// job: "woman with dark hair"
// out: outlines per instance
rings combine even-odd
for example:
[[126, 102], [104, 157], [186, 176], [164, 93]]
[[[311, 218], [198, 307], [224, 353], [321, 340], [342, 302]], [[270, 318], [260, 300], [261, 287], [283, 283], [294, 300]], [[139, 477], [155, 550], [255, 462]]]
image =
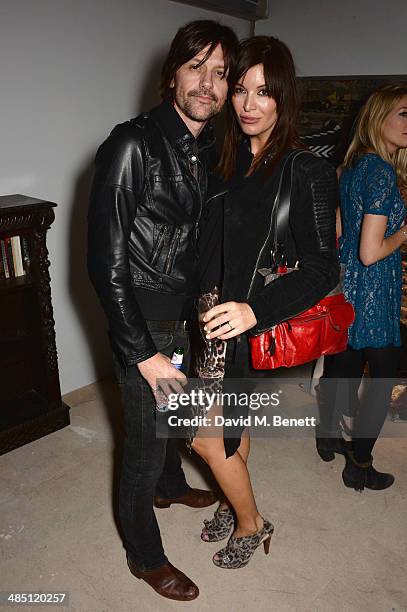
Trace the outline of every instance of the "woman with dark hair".
[[[400, 330], [400, 318], [402, 275], [400, 246], [407, 240], [407, 229], [403, 224], [406, 213], [402, 194], [407, 188], [407, 84], [386, 86], [372, 93], [358, 115], [354, 135], [344, 159], [344, 167], [340, 180], [342, 227], [340, 241], [340, 257], [345, 266], [344, 291], [347, 298], [354, 306], [355, 320], [349, 331], [348, 347], [345, 352], [325, 358], [324, 373], [319, 385], [319, 401], [321, 416], [332, 432], [338, 431], [337, 404], [344, 408], [344, 396], [337, 400], [338, 379], [346, 379], [346, 410], [355, 417], [352, 443], [348, 444], [346, 465], [342, 475], [345, 485], [358, 491], [365, 489], [381, 490], [393, 485], [394, 475], [375, 470], [372, 464], [372, 450], [381, 430], [389, 408], [401, 343]], [[335, 452], [341, 452], [340, 438], [321, 437], [317, 442], [317, 450], [323, 460], [332, 461]], [[370, 382], [365, 398], [359, 403], [358, 392], [366, 363], [369, 367]]]
[[[288, 47], [276, 38], [260, 36], [243, 41], [240, 45], [237, 61], [229, 76], [229, 104], [226, 134], [218, 172], [222, 184], [213, 186], [215, 193], [208, 201], [202, 225], [201, 244], [202, 288], [205, 292], [215, 285], [222, 286], [222, 303], [210, 309], [204, 317], [207, 339], [227, 341], [224, 384], [228, 391], [234, 390], [233, 379], [266, 375], [251, 368], [247, 334], [257, 334], [311, 307], [337, 285], [339, 268], [337, 260], [335, 240], [335, 210], [337, 203], [337, 183], [334, 169], [325, 162], [303, 148], [296, 133], [298, 102], [294, 63]], [[226, 546], [213, 557], [214, 563], [227, 569], [244, 566], [261, 542], [269, 541], [273, 528], [270, 522], [262, 518], [257, 509], [246, 464], [249, 451], [249, 436], [243, 425], [233, 430], [233, 437], [208, 437], [199, 430], [192, 446], [210, 466], [226, 498], [210, 521], [206, 521], [202, 536], [203, 541], [216, 541], [228, 536], [237, 517], [237, 525]], [[286, 253], [288, 266], [294, 267], [298, 261], [298, 271], [282, 276], [266, 286], [257, 269], [270, 266], [270, 252], [267, 246], [273, 207], [284, 163], [295, 151], [298, 155], [292, 163], [292, 187], [289, 223], [290, 244]], [[238, 406], [230, 407], [223, 406], [223, 416], [240, 414]], [[223, 249], [215, 249], [216, 244], [223, 245]]]

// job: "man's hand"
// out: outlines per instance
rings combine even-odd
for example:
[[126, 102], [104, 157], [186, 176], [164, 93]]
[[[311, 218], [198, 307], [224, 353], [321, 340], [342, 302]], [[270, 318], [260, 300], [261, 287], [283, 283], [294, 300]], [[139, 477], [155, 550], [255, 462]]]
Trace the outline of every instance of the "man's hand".
[[171, 393], [181, 394], [183, 390], [183, 386], [187, 384], [187, 377], [179, 370], [172, 365], [169, 357], [161, 353], [158, 353], [153, 356], [137, 364], [138, 369], [155, 394], [159, 386], [167, 397]]
[[256, 325], [257, 320], [252, 309], [247, 303], [233, 302], [226, 302], [226, 303], [215, 306], [204, 315], [203, 320], [206, 324], [204, 329], [207, 333], [206, 338], [210, 340], [217, 338], [225, 340], [235, 337]]

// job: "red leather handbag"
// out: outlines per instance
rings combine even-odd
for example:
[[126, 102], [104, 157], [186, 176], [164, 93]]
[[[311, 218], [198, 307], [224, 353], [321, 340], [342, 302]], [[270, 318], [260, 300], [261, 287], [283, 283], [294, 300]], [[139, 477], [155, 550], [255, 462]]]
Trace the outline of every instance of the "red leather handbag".
[[339, 293], [335, 295], [329, 295], [301, 314], [279, 324], [257, 336], [249, 337], [253, 369], [275, 369], [281, 367], [293, 367], [317, 359], [323, 355], [334, 354], [346, 350], [348, 335], [348, 329], [354, 319], [354, 311], [352, 305], [345, 300], [343, 293]]
[[[342, 290], [343, 267], [341, 267], [341, 279], [337, 287], [315, 305], [302, 313], [278, 324], [257, 336], [249, 336], [252, 364], [254, 369], [272, 369], [297, 366], [319, 358], [323, 355], [334, 354], [346, 350], [348, 335], [348, 329], [354, 319], [354, 308], [344, 297]], [[272, 213], [270, 231], [260, 255], [269, 242], [274, 225], [274, 256], [281, 247], [283, 238], [287, 232], [289, 213], [293, 162], [298, 153], [286, 161], [283, 169], [277, 194]], [[266, 276], [265, 285], [285, 273], [295, 273], [296, 268], [288, 269], [284, 266], [274, 267], [278, 270], [274, 275], [271, 269], [257, 269], [259, 258], [254, 271]], [[291, 170], [289, 179], [287, 179], [287, 165]], [[253, 286], [253, 281], [248, 296]]]

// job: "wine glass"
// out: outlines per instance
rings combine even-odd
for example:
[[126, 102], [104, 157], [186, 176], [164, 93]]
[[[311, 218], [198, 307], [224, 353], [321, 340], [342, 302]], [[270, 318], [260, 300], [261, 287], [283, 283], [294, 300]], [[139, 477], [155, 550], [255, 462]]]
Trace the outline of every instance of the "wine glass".
[[199, 296], [197, 304], [199, 328], [205, 344], [203, 353], [200, 357], [198, 367], [198, 373], [201, 378], [219, 378], [224, 376], [224, 360], [226, 348], [226, 342], [218, 339], [211, 340], [206, 338], [206, 333], [204, 329], [205, 323], [203, 320], [204, 314], [220, 302], [220, 290], [216, 286], [214, 289]]

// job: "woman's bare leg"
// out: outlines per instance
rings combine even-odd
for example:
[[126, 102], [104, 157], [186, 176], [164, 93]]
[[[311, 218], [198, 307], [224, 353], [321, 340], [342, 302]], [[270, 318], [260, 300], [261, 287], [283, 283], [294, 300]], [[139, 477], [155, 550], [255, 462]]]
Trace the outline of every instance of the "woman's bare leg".
[[[247, 462], [250, 450], [250, 436], [247, 429], [245, 429], [242, 436], [240, 444], [237, 451], [241, 457], [245, 464], [247, 464]], [[222, 510], [230, 507], [231, 505], [229, 501], [226, 499], [222, 501], [219, 507]]]
[[250, 437], [249, 433], [247, 429], [245, 429], [242, 435], [241, 442], [237, 450], [245, 464], [247, 464], [247, 462], [250, 450]]
[[243, 442], [242, 455], [238, 452], [226, 459], [223, 437], [205, 437], [198, 435], [194, 440], [192, 445], [195, 451], [207, 462], [230, 505], [234, 508], [237, 518], [238, 524], [234, 534], [237, 537], [254, 533], [260, 530], [263, 525], [263, 520], [257, 509], [249, 475], [245, 461], [242, 456], [247, 460], [248, 450], [248, 441]]

